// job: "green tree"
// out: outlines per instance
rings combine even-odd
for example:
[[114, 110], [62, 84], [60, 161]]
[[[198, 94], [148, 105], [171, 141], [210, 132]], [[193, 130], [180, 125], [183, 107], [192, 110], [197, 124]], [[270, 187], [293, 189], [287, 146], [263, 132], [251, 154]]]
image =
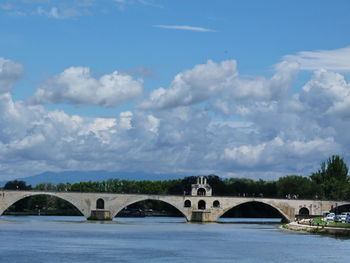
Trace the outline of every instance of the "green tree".
[[181, 180], [182, 189], [182, 193], [181, 193], [182, 195], [185, 191], [186, 194], [190, 194], [191, 192], [191, 185], [196, 183], [197, 181], [197, 177], [195, 176], [188, 176], [190, 177], [186, 177]]
[[7, 190], [30, 190], [32, 189], [31, 185], [27, 185], [26, 182], [22, 181], [14, 180], [13, 181], [9, 181], [5, 184], [4, 189]]
[[[5, 190], [30, 190], [32, 189], [31, 185], [27, 185], [25, 181], [12, 180], [14, 181], [9, 181], [5, 184], [4, 189]], [[28, 205], [28, 197], [17, 202], [12, 206], [11, 205], [11, 210], [9, 207], [9, 210], [16, 211], [21, 211], [27, 207]]]
[[51, 183], [42, 183], [37, 185], [36, 185], [34, 189], [36, 190], [47, 191], [57, 191], [57, 188], [55, 184]]
[[339, 200], [346, 199], [348, 196], [349, 184], [348, 167], [342, 158], [336, 155], [330, 157], [327, 161], [322, 163], [320, 169], [316, 172], [311, 175], [311, 179], [318, 187], [318, 195], [322, 198]]
[[290, 175], [288, 176], [280, 177], [277, 182], [277, 193], [278, 197], [284, 198], [288, 195], [294, 196], [295, 195], [299, 197], [300, 198], [314, 198], [317, 193], [317, 191], [315, 188], [315, 183], [311, 181], [311, 179], [307, 177], [295, 175]]
[[212, 187], [213, 191], [213, 195], [226, 195], [227, 193], [227, 188], [225, 183], [219, 176], [211, 174], [211, 175], [206, 176], [208, 184]]

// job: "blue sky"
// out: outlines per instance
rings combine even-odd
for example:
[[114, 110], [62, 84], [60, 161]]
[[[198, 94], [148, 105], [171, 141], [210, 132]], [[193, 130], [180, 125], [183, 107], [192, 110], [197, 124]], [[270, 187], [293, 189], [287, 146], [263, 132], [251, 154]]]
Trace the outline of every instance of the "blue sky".
[[350, 161], [350, 137], [341, 132], [349, 128], [350, 87], [347, 81], [350, 68], [349, 2], [344, 0], [328, 1], [222, 1], [108, 0], [0, 0], [0, 110], [0, 178], [4, 179], [27, 176], [45, 171], [81, 170], [142, 171], [154, 173], [175, 173], [192, 175], [214, 173], [221, 175], [269, 179], [291, 173], [308, 175], [332, 154], [339, 154]]

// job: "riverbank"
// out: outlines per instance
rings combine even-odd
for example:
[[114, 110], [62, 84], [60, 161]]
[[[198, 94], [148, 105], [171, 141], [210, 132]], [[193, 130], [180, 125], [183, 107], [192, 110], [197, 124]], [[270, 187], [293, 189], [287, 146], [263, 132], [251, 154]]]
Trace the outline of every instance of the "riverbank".
[[314, 225], [303, 224], [303, 223], [292, 222], [288, 224], [284, 224], [282, 227], [289, 230], [295, 231], [299, 231], [317, 234], [323, 234], [339, 236], [350, 236], [350, 228], [344, 227], [337, 227], [321, 225], [320, 226]]

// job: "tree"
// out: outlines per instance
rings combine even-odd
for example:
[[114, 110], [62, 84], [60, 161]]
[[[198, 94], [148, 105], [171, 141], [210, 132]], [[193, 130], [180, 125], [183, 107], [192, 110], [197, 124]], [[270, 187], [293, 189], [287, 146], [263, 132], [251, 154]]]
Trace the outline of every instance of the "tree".
[[[26, 182], [22, 181], [14, 180], [13, 181], [9, 181], [5, 184], [4, 189], [5, 190], [30, 190], [32, 189], [31, 185], [27, 185]], [[28, 207], [28, 201], [29, 201], [28, 197], [17, 202], [13, 205], [11, 207], [12, 210], [15, 211], [22, 211], [23, 209]]]
[[310, 178], [302, 176], [294, 175], [288, 175], [290, 176], [285, 176], [280, 178], [277, 182], [277, 193], [278, 197], [285, 198], [287, 194], [288, 195], [294, 196], [295, 195], [299, 197], [300, 198], [314, 198], [316, 194], [315, 185], [316, 184], [312, 182]]
[[31, 185], [27, 185], [26, 182], [22, 181], [12, 180], [14, 181], [9, 181], [5, 184], [4, 189], [7, 190], [30, 190], [32, 189]]
[[57, 188], [55, 184], [51, 183], [42, 183], [40, 184], [39, 184], [35, 186], [35, 190], [48, 191], [57, 191]]
[[342, 200], [346, 198], [348, 194], [349, 184], [348, 167], [342, 158], [336, 155], [334, 155], [327, 160], [327, 161], [322, 163], [320, 169], [316, 172], [311, 175], [311, 180], [318, 185], [319, 189], [318, 190], [318, 195], [322, 198], [338, 200]]
[[197, 177], [195, 176], [191, 176], [183, 178], [181, 182], [182, 186], [183, 192], [186, 192], [186, 194], [190, 194], [191, 192], [191, 185], [196, 183], [197, 181]]
[[226, 184], [225, 183], [219, 176], [211, 174], [207, 176], [207, 180], [208, 184], [212, 187], [213, 191], [213, 195], [223, 195], [227, 194]]

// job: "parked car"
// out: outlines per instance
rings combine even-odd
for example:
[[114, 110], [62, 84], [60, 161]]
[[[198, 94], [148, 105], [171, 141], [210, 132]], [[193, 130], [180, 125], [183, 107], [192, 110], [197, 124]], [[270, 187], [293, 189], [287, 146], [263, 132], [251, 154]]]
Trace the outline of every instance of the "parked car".
[[345, 221], [348, 215], [349, 216], [350, 216], [350, 212], [342, 212], [341, 215], [342, 222], [346, 222]]
[[342, 222], [342, 218], [341, 215], [335, 215], [333, 219], [334, 222]]
[[326, 221], [329, 222], [330, 221], [334, 221], [335, 214], [333, 213], [329, 213], [326, 217]]

